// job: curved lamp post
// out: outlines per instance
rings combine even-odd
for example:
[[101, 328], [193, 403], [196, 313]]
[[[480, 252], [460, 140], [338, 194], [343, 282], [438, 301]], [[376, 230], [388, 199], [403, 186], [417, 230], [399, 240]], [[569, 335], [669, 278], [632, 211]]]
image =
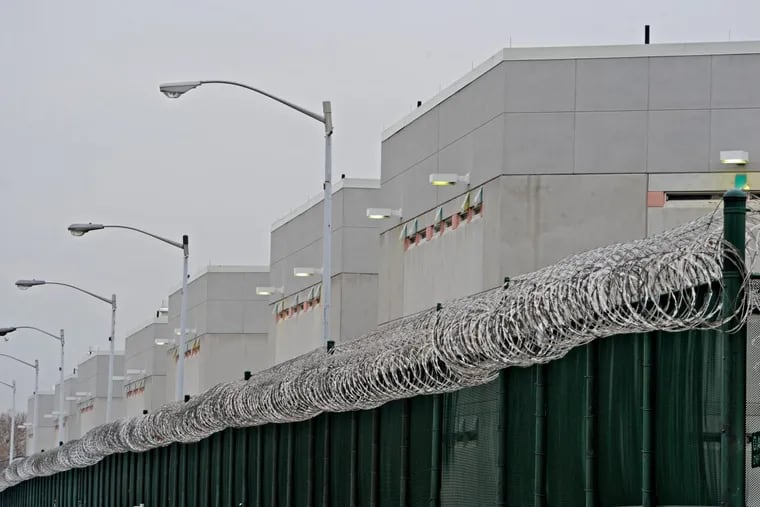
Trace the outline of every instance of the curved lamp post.
[[[38, 427], [38, 397], [39, 375], [39, 362], [36, 358], [33, 364], [11, 355], [0, 353], [0, 356], [9, 358], [32, 368], [35, 370], [34, 404], [34, 411], [32, 427], [33, 432], [31, 442], [31, 450], [30, 454], [36, 453], [36, 443]], [[12, 332], [18, 328], [0, 328], [0, 337], [4, 337], [7, 333]]]
[[0, 384], [9, 387], [12, 391], [12, 403], [11, 422], [10, 435], [9, 458], [8, 465], [14, 460], [15, 454], [15, 427], [16, 405], [16, 383], [14, 379], [10, 384], [0, 380]]
[[184, 397], [184, 350], [186, 346], [186, 316], [187, 310], [186, 306], [187, 294], [188, 265], [189, 253], [189, 239], [188, 235], [183, 235], [181, 243], [151, 233], [134, 227], [121, 225], [110, 225], [87, 223], [89, 224], [73, 224], [68, 227], [69, 232], [74, 236], [80, 237], [89, 232], [108, 228], [125, 229], [137, 232], [155, 239], [180, 249], [183, 251], [183, 270], [181, 296], [180, 321], [180, 342], [175, 389], [175, 401], [182, 401]]
[[[43, 285], [54, 285], [67, 287], [76, 290], [111, 305], [111, 335], [109, 339], [109, 352], [108, 375], [107, 397], [106, 410], [106, 423], [111, 421], [112, 407], [114, 356], [116, 316], [116, 295], [113, 294], [110, 299], [96, 294], [70, 284], [65, 283], [33, 279], [29, 280], [17, 280], [15, 284], [19, 289], [26, 290], [32, 287]], [[61, 371], [61, 388], [63, 391], [63, 365]], [[61, 403], [61, 412], [63, 412], [63, 403]]]
[[[61, 387], [59, 395], [59, 410], [60, 414], [58, 420], [58, 441], [63, 443], [63, 418], [64, 396], [63, 392], [64, 372], [64, 351], [65, 341], [63, 328], [60, 331], [60, 336], [56, 335], [32, 326], [17, 326], [11, 327], [0, 328], [0, 337], [6, 337], [7, 335], [20, 329], [26, 329], [33, 330], [51, 337], [60, 342], [60, 353], [59, 376]], [[37, 432], [39, 426], [38, 387], [38, 381], [39, 369], [37, 360], [35, 360], [36, 375], [35, 382], [35, 394], [33, 424], [33, 452], [36, 452]], [[2, 355], [16, 360], [28, 365], [30, 364], [8, 355], [2, 354]]]
[[331, 262], [332, 241], [331, 224], [332, 190], [331, 180], [332, 166], [331, 142], [333, 131], [331, 101], [323, 101], [323, 114], [315, 113], [274, 95], [248, 85], [233, 81], [219, 80], [205, 80], [163, 84], [159, 86], [160, 91], [170, 98], [178, 98], [185, 93], [204, 84], [220, 84], [240, 87], [267, 97], [324, 124], [325, 134], [325, 166], [324, 191], [323, 258], [322, 274], [323, 286], [322, 295], [323, 317], [323, 343], [327, 350], [331, 349], [334, 343], [330, 338], [330, 328], [329, 321], [331, 302], [331, 277], [332, 273]]

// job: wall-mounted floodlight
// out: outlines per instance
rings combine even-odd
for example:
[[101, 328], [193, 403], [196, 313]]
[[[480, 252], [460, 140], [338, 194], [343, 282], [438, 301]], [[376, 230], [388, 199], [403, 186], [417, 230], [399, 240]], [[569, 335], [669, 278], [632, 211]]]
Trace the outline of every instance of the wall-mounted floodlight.
[[188, 82], [166, 83], [159, 86], [160, 91], [165, 95], [170, 98], [177, 98], [189, 91], [203, 84], [199, 81], [190, 81]]
[[176, 343], [175, 340], [171, 339], [160, 338], [156, 338], [155, 340], [154, 338], [154, 344], [157, 345], [162, 346]]
[[323, 272], [322, 268], [304, 267], [295, 267], [292, 274], [296, 277], [306, 277], [318, 275], [321, 275]]
[[737, 150], [728, 150], [726, 151], [720, 151], [720, 163], [728, 165], [746, 165], [749, 161], [749, 155], [747, 151]]
[[284, 294], [284, 287], [256, 287], [256, 295], [263, 296], [269, 296], [275, 294]]
[[367, 218], [374, 219], [382, 219], [389, 218], [394, 216], [398, 217], [402, 217], [402, 209], [375, 208], [366, 208], [366, 214]]
[[113, 376], [112, 379], [114, 381], [122, 381], [126, 379], [126, 377], [124, 376]]
[[464, 183], [469, 185], [470, 181], [470, 172], [462, 175], [451, 173], [433, 173], [435, 174], [430, 174], [429, 179], [430, 184], [437, 186], [447, 186], [454, 185], [458, 183]]
[[74, 396], [67, 396], [66, 398], [65, 396], [65, 401], [79, 401], [80, 399], [80, 397]]

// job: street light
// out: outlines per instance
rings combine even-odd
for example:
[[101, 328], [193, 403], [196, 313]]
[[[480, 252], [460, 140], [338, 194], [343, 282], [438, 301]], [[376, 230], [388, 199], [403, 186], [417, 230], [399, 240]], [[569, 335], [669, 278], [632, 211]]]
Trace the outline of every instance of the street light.
[[175, 401], [182, 401], [184, 398], [184, 350], [186, 346], [187, 290], [189, 251], [189, 235], [183, 235], [180, 243], [161, 236], [156, 235], [135, 227], [120, 225], [110, 225], [87, 223], [89, 224], [71, 224], [68, 229], [72, 235], [79, 237], [89, 232], [109, 228], [124, 229], [134, 231], [158, 240], [182, 250], [183, 254], [183, 271], [181, 289], [180, 330], [180, 346], [175, 387]]
[[[26, 329], [36, 331], [52, 338], [60, 342], [60, 350], [59, 379], [61, 387], [59, 395], [59, 410], [63, 411], [64, 397], [64, 351], [65, 341], [64, 330], [61, 328], [59, 336], [33, 326], [16, 326], [0, 328], [0, 337], [5, 337], [6, 341], [8, 340], [7, 335], [20, 329]], [[39, 365], [36, 359], [34, 366], [10, 355], [0, 354], [36, 368], [36, 372], [35, 379], [33, 429], [33, 452], [36, 452], [37, 435], [39, 426], [38, 385]], [[63, 421], [60, 417], [58, 423], [59, 423], [58, 440], [63, 442]]]
[[16, 407], [16, 383], [14, 379], [10, 384], [0, 380], [0, 384], [9, 387], [12, 391], [12, 403], [11, 422], [10, 435], [9, 458], [9, 464], [14, 460], [15, 450], [15, 431], [16, 423], [15, 425]]
[[[30, 363], [14, 356], [7, 354], [0, 353], [0, 356], [9, 358], [32, 368], [35, 370], [34, 401], [34, 412], [32, 428], [33, 428], [33, 433], [31, 441], [31, 453], [36, 452], [36, 446], [38, 415], [38, 396], [39, 374], [39, 361], [35, 358], [34, 363]], [[4, 332], [5, 330], [14, 329], [14, 330], [18, 328], [0, 328], [0, 336], [5, 336], [9, 331]]]
[[[66, 287], [76, 290], [111, 305], [111, 335], [109, 339], [109, 353], [108, 378], [112, 378], [114, 369], [115, 343], [116, 311], [117, 307], [116, 302], [116, 296], [114, 293], [110, 299], [96, 294], [73, 285], [65, 283], [33, 279], [29, 280], [20, 279], [15, 284], [20, 290], [26, 290], [32, 287], [42, 285], [54, 285]], [[106, 419], [106, 423], [111, 421], [112, 409], [113, 382], [109, 382], [107, 388]], [[63, 390], [63, 357], [61, 363], [61, 386]], [[63, 350], [63, 331], [60, 336]]]
[[322, 269], [324, 290], [322, 295], [323, 325], [323, 344], [328, 350], [332, 348], [333, 343], [330, 339], [330, 326], [329, 321], [331, 301], [331, 278], [332, 228], [331, 224], [332, 212], [332, 138], [333, 130], [331, 101], [323, 101], [323, 114], [315, 113], [283, 99], [251, 86], [236, 82], [221, 80], [206, 80], [161, 84], [158, 89], [169, 98], [177, 98], [187, 92], [204, 84], [220, 84], [240, 87], [267, 97], [313, 119], [318, 121], [324, 125], [325, 139], [325, 172], [323, 189], [324, 193], [323, 252], [323, 265]]

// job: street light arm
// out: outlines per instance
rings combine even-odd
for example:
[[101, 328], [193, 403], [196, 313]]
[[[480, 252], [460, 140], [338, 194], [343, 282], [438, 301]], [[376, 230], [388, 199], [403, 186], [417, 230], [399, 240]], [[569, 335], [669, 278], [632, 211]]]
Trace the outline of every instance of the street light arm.
[[134, 231], [148, 236], [178, 248], [185, 249], [182, 243], [174, 241], [164, 237], [160, 236], [154, 234], [141, 229], [129, 226], [119, 225], [104, 225], [103, 228], [113, 228], [124, 229]]
[[77, 290], [90, 296], [105, 302], [110, 305], [113, 303], [112, 299], [103, 297], [96, 294], [88, 291], [76, 286], [69, 284], [57, 282], [46, 281], [45, 284], [50, 285], [56, 285], [68, 287]]
[[320, 122], [328, 126], [325, 116], [315, 113], [269, 93], [253, 87], [238, 82], [221, 80], [210, 80], [206, 81], [200, 81], [200, 84], [225, 84], [239, 87], [247, 89], [265, 96], [295, 110]]
[[61, 340], [61, 337], [43, 330], [36, 327], [30, 326], [16, 326], [16, 329], [29, 329], [34, 330], [49, 336], [59, 341]]
[[15, 390], [15, 384], [10, 384], [3, 381], [0, 381], [0, 384], [4, 385], [10, 388]]
[[33, 364], [20, 359], [11, 355], [5, 354], [0, 353], [0, 356], [9, 358], [26, 365], [34, 369], [37, 369], [37, 366]]

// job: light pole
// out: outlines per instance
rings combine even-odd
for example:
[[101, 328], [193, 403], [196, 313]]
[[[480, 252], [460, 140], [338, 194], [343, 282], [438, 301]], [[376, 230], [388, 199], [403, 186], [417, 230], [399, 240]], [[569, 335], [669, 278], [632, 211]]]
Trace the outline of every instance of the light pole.
[[[54, 285], [67, 287], [81, 292], [106, 303], [111, 306], [111, 335], [109, 339], [109, 352], [108, 375], [106, 413], [106, 423], [111, 421], [113, 384], [114, 356], [116, 316], [116, 296], [114, 293], [110, 299], [93, 293], [73, 285], [59, 282], [32, 279], [28, 280], [17, 280], [15, 284], [20, 290], [26, 290], [32, 287], [43, 285]], [[61, 336], [62, 350], [61, 354], [62, 358], [61, 364], [63, 365], [63, 330]], [[61, 385], [63, 389], [63, 366], [61, 369]], [[61, 412], [63, 412], [63, 403], [61, 403]]]
[[10, 384], [0, 380], [0, 384], [4, 385], [12, 389], [12, 405], [11, 420], [10, 437], [9, 456], [9, 460], [8, 465], [12, 462], [15, 456], [15, 427], [16, 405], [16, 383], [14, 379]]
[[189, 235], [183, 235], [181, 243], [151, 233], [134, 227], [121, 225], [110, 225], [87, 223], [89, 224], [73, 224], [68, 227], [69, 232], [74, 236], [80, 237], [89, 232], [108, 228], [125, 229], [137, 232], [146, 235], [182, 250], [183, 254], [183, 272], [181, 290], [180, 325], [180, 341], [175, 389], [175, 401], [182, 401], [184, 397], [184, 350], [186, 346], [187, 281], [188, 277], [189, 245]]
[[[36, 451], [36, 442], [38, 426], [38, 398], [39, 376], [39, 362], [36, 358], [33, 364], [11, 355], [0, 353], [0, 356], [9, 358], [32, 368], [35, 370], [34, 402], [34, 410], [32, 428], [33, 433], [31, 441], [31, 450], [30, 454], [34, 454]], [[2, 337], [18, 328], [0, 328], [0, 337]]]
[[[17, 326], [11, 327], [0, 328], [0, 337], [4, 337], [8, 334], [20, 329], [26, 329], [33, 330], [51, 337], [60, 342], [60, 352], [59, 375], [61, 389], [59, 395], [59, 410], [60, 414], [58, 420], [58, 441], [63, 442], [63, 410], [64, 404], [63, 400], [64, 396], [64, 349], [65, 345], [64, 330], [60, 329], [60, 336], [56, 335], [32, 326]], [[38, 389], [38, 380], [39, 370], [38, 361], [35, 360], [36, 375], [35, 382], [35, 393], [33, 422], [34, 440], [33, 451], [36, 452], [37, 432], [39, 424]], [[28, 365], [29, 364], [16, 358], [3, 354], [4, 356], [13, 358]]]
[[332, 239], [331, 228], [332, 186], [331, 182], [332, 172], [332, 140], [333, 129], [331, 101], [323, 101], [323, 114], [315, 113], [283, 99], [251, 86], [236, 82], [223, 80], [206, 80], [163, 84], [159, 86], [160, 91], [170, 98], [177, 98], [196, 87], [206, 84], [219, 84], [235, 86], [249, 90], [267, 97], [322, 123], [325, 130], [325, 161], [324, 194], [323, 251], [322, 276], [323, 280], [322, 300], [323, 312], [323, 344], [329, 352], [334, 343], [330, 338], [330, 327], [329, 322], [331, 302], [331, 277], [332, 273], [331, 264]]

